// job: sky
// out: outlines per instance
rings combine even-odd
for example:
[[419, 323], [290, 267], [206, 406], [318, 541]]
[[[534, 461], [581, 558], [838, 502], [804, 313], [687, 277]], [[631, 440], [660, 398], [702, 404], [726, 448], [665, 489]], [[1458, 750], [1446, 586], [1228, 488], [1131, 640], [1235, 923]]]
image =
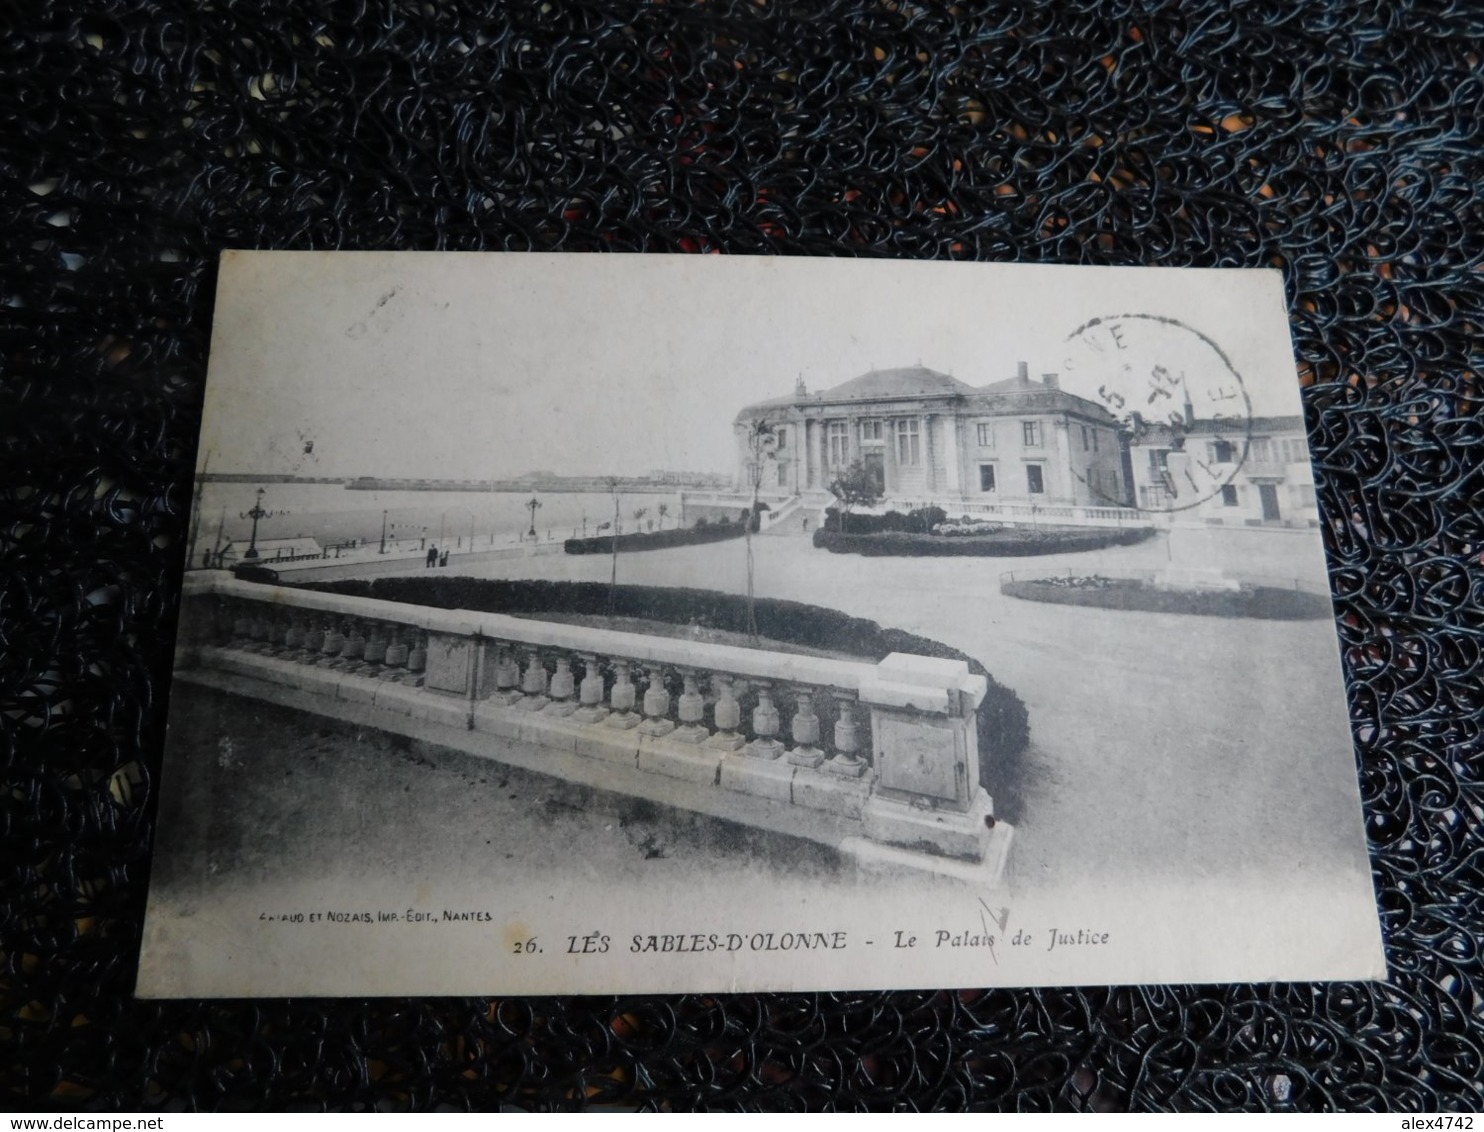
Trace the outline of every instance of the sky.
[[[747, 403], [791, 393], [799, 377], [815, 392], [874, 369], [921, 364], [977, 386], [1011, 377], [1024, 359], [1031, 373], [1062, 372], [1063, 387], [1089, 397], [1121, 379], [1142, 395], [1146, 370], [1163, 363], [1191, 373], [1190, 388], [1230, 387], [1228, 360], [1258, 415], [1297, 414], [1301, 408], [1279, 274], [1272, 271], [1098, 268], [758, 257], [547, 254], [227, 252], [221, 266], [198, 469], [210, 458], [210, 471], [481, 479], [539, 470], [565, 474], [637, 474], [656, 469], [731, 472], [736, 458], [731, 421]], [[1073, 331], [1102, 319], [1078, 338]]]

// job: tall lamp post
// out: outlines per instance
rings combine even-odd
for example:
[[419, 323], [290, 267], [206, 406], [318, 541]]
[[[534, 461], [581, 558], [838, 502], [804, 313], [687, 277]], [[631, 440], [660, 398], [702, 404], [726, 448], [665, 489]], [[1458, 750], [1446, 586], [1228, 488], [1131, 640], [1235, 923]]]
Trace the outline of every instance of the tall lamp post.
[[528, 533], [533, 539], [537, 537], [537, 534], [534, 521], [536, 510], [543, 506], [541, 502], [534, 496], [524, 505], [531, 513], [530, 529]]
[[387, 524], [388, 511], [383, 509], [383, 520], [380, 543], [379, 554], [386, 554]]
[[255, 559], [259, 557], [256, 545], [256, 537], [259, 520], [273, 516], [274, 512], [265, 510], [262, 506], [262, 500], [266, 490], [260, 486], [256, 493], [256, 502], [250, 510], [240, 513], [240, 518], [252, 518], [252, 525], [249, 548], [244, 555], [244, 559]]

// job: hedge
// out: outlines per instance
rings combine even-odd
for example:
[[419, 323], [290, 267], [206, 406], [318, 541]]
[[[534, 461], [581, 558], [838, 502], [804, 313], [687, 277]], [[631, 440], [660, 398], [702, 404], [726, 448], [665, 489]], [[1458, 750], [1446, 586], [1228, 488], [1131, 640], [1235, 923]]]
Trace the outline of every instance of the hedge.
[[743, 522], [721, 522], [697, 525], [693, 527], [649, 532], [637, 532], [624, 535], [566, 539], [563, 550], [568, 554], [611, 554], [616, 540], [620, 552], [627, 552], [664, 549], [673, 547], [709, 543], [742, 537], [744, 533]]
[[[623, 585], [613, 588], [611, 611], [609, 585], [595, 582], [484, 579], [418, 575], [299, 584], [298, 588], [443, 608], [502, 613], [536, 614], [548, 612], [628, 617], [742, 633], [747, 631], [746, 597], [709, 590]], [[942, 643], [819, 606], [777, 599], [757, 598], [755, 605], [758, 634], [773, 641], [847, 653], [874, 662], [895, 651], [966, 662], [971, 672], [987, 677], [988, 689], [977, 716], [982, 782], [994, 784], [997, 809], [1005, 820], [1016, 821], [1021, 789], [1019, 755], [1028, 746], [1030, 733], [1027, 709], [1014, 691], [998, 683], [979, 661]], [[836, 708], [820, 696], [815, 703], [823, 726], [832, 722]]]
[[915, 509], [906, 513], [893, 510], [880, 515], [870, 514], [851, 514], [846, 520], [838, 507], [831, 506], [826, 509], [823, 523], [820, 529], [853, 534], [870, 534], [888, 532], [903, 532], [919, 534], [930, 534], [933, 528], [947, 520], [947, 514], [942, 508], [935, 506]]
[[1102, 585], [1058, 585], [1040, 579], [1018, 580], [1001, 582], [1001, 592], [1012, 597], [1046, 603], [1119, 610], [1275, 620], [1324, 620], [1334, 616], [1329, 596], [1274, 587], [1246, 586], [1239, 590], [1189, 590], [1157, 586], [1130, 579], [1101, 579]]
[[1120, 545], [1131, 545], [1153, 537], [1153, 527], [1131, 528], [1021, 528], [1007, 529], [980, 536], [948, 536], [891, 531], [869, 534], [847, 534], [821, 529], [814, 531], [813, 546], [835, 553], [854, 553], [866, 556], [959, 556], [1012, 557], [1084, 552]]

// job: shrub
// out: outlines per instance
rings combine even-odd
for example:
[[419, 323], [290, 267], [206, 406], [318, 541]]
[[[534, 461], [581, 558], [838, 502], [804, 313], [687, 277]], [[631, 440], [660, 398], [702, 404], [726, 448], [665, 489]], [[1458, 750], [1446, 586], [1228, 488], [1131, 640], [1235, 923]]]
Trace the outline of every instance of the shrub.
[[1113, 546], [1134, 544], [1153, 536], [1153, 527], [1134, 528], [1009, 528], [980, 535], [953, 536], [909, 533], [905, 531], [888, 530], [867, 534], [821, 529], [814, 531], [813, 546], [837, 553], [856, 553], [865, 556], [966, 556], [1011, 557], [1083, 552]]
[[278, 584], [280, 578], [278, 573], [270, 568], [262, 566], [247, 564], [238, 564], [232, 568], [232, 573], [237, 580], [265, 584]]
[[[965, 662], [972, 673], [987, 677], [988, 689], [977, 716], [982, 781], [990, 788], [1005, 820], [1016, 821], [1016, 815], [1004, 806], [1019, 798], [1020, 755], [1030, 742], [1028, 711], [1014, 691], [997, 682], [979, 661], [944, 644], [828, 608], [778, 599], [758, 598], [755, 604], [758, 633], [768, 639], [807, 647], [840, 651], [875, 662], [896, 651]], [[298, 588], [449, 609], [463, 609], [500, 613], [538, 614], [548, 612], [602, 616], [609, 613], [610, 586], [603, 583], [412, 575], [303, 584]], [[614, 588], [612, 615], [742, 633], [747, 631], [746, 597], [716, 591], [627, 585]], [[822, 718], [834, 709], [821, 702]]]
[[[643, 551], [714, 542], [743, 536], [743, 523], [717, 522], [709, 525], [698, 519], [695, 527], [625, 534], [617, 536], [616, 542], [621, 552]], [[568, 554], [610, 554], [615, 540], [613, 536], [598, 536], [589, 538], [576, 538], [564, 540], [564, 551]]]

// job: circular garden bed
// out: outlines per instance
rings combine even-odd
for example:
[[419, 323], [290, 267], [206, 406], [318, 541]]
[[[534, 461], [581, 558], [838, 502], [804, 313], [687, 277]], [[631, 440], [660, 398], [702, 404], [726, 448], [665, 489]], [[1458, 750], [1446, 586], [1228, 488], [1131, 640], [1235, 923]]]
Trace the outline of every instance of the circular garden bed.
[[1030, 579], [1002, 579], [1000, 592], [1023, 600], [1106, 609], [1276, 620], [1322, 620], [1334, 616], [1329, 596], [1276, 586], [1244, 585], [1235, 590], [1180, 588], [1144, 580], [1093, 575], [1082, 577], [1058, 576]]

